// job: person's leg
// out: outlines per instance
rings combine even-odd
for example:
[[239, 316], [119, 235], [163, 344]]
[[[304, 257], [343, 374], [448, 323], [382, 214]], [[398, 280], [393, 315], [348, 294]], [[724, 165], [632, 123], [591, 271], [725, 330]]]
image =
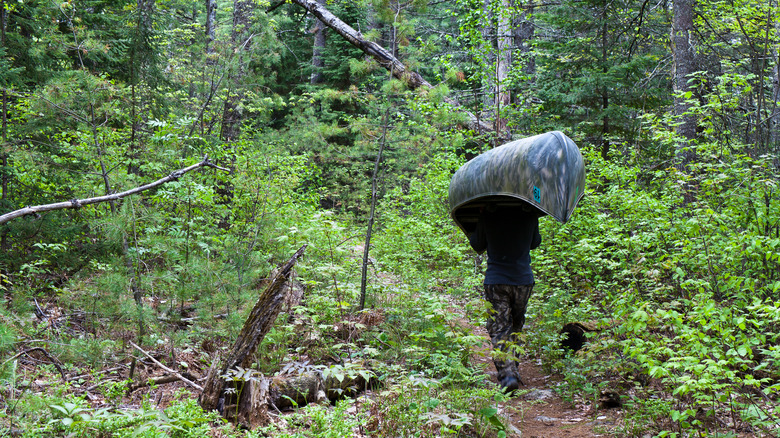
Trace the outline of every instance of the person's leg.
[[524, 285], [514, 286], [512, 289], [512, 327], [513, 341], [515, 337], [523, 328], [525, 321], [525, 316], [528, 302], [533, 290], [534, 284]]
[[497, 377], [500, 384], [509, 390], [517, 389], [520, 381], [517, 371], [517, 366], [516, 362], [508, 358], [509, 346], [513, 341], [513, 299], [512, 286], [502, 285], [485, 285], [485, 298], [491, 305], [487, 322], [487, 328], [493, 347], [501, 352], [501, 357], [493, 359], [498, 373]]

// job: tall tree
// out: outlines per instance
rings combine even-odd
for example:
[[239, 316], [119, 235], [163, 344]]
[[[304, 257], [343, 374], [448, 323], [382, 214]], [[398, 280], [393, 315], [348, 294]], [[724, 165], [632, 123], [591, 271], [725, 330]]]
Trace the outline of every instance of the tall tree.
[[[0, 134], [0, 192], [0, 205], [5, 211], [6, 203], [8, 196], [8, 186], [9, 178], [8, 171], [7, 136], [8, 97], [6, 87], [6, 78], [0, 77], [0, 88], [2, 88], [2, 99], [0, 111], [2, 111], [1, 117]], [[0, 66], [6, 72], [10, 67], [5, 59], [6, 33], [6, 13], [5, 0], [0, 0]], [[6, 252], [7, 248], [7, 231], [4, 227], [0, 232], [0, 251]]]
[[644, 0], [564, 0], [559, 4], [535, 12], [534, 21], [545, 29], [545, 35], [536, 35], [533, 43], [535, 58], [535, 75], [527, 84], [536, 99], [543, 103], [545, 116], [520, 121], [527, 124], [532, 122], [531, 130], [570, 128], [577, 136], [598, 147], [601, 156], [608, 159], [614, 144], [634, 143], [640, 132], [639, 114], [660, 107], [669, 93], [667, 79], [655, 72], [662, 69], [659, 63], [667, 54], [661, 45], [660, 32], [667, 39], [669, 27], [662, 14], [650, 11]]
[[252, 36], [250, 29], [254, 4], [251, 0], [236, 0], [234, 4], [231, 35], [231, 44], [235, 55], [230, 67], [229, 87], [230, 89], [224, 103], [221, 133], [221, 138], [228, 143], [238, 139], [243, 118], [243, 112], [242, 105], [244, 97], [243, 82], [247, 73], [248, 54], [252, 45]]
[[673, 83], [674, 97], [674, 113], [678, 120], [676, 130], [678, 137], [677, 151], [678, 165], [681, 170], [687, 169], [689, 164], [695, 159], [695, 146], [697, 122], [695, 117], [690, 112], [691, 104], [690, 100], [693, 93], [692, 74], [697, 71], [695, 51], [696, 47], [694, 23], [694, 10], [695, 0], [674, 0], [671, 38], [674, 61]]
[[508, 73], [512, 63], [512, 35], [510, 29], [513, 18], [513, 5], [511, 0], [499, 0], [500, 7], [496, 14], [497, 25], [495, 73], [495, 82], [496, 88], [495, 97], [496, 119], [495, 127], [497, 135], [508, 138], [511, 137], [504, 132], [507, 130], [507, 121], [502, 112], [504, 108], [508, 107], [511, 101], [511, 95], [508, 80]]
[[[321, 82], [323, 77], [322, 72], [324, 65], [323, 53], [326, 47], [326, 30], [327, 28], [319, 19], [315, 18], [315, 23], [312, 32], [314, 35], [312, 59], [312, 72], [310, 78], [310, 84], [317, 84]], [[326, 3], [326, 0], [317, 0], [318, 4], [324, 7]]]
[[533, 18], [534, 5], [532, 1], [527, 5], [520, 5], [520, 13], [516, 14], [512, 25], [512, 30], [515, 47], [523, 57], [522, 74], [530, 75], [534, 73], [535, 67], [534, 57], [530, 56], [525, 57], [531, 50], [531, 45], [533, 41], [535, 29]]
[[206, 37], [206, 47], [207, 63], [212, 58], [215, 51], [214, 45], [216, 40], [216, 20], [217, 0], [206, 0], [206, 17], [204, 33]]

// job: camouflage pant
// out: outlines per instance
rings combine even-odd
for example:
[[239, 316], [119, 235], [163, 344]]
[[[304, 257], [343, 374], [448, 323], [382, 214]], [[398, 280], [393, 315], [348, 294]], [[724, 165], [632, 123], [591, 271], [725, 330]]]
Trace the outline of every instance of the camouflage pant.
[[526, 307], [534, 285], [485, 285], [485, 299], [491, 304], [487, 325], [487, 330], [490, 336], [493, 347], [504, 353], [494, 360], [500, 382], [504, 376], [514, 376], [520, 378], [517, 374], [517, 365], [515, 361], [507, 358], [509, 351], [509, 346], [517, 341], [516, 334], [520, 332], [524, 326]]

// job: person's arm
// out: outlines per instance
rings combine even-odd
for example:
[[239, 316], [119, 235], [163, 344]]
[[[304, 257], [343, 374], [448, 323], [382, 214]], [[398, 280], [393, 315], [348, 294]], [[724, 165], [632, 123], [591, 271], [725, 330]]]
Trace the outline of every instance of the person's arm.
[[539, 232], [538, 221], [534, 228], [533, 236], [531, 242], [530, 249], [532, 250], [537, 248], [541, 245], [542, 241], [542, 238]]
[[487, 248], [487, 240], [483, 225], [484, 221], [480, 218], [475, 231], [469, 235], [469, 242], [472, 248], [479, 254], [483, 253]]

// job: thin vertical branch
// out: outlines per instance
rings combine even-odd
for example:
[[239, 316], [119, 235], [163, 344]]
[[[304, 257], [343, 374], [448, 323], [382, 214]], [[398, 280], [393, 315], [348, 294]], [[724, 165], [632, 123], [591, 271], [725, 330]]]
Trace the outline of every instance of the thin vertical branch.
[[389, 121], [389, 105], [383, 118], [383, 131], [372, 177], [372, 193], [370, 213], [367, 228], [363, 257], [361, 280], [361, 289], [359, 310], [363, 310], [365, 306], [367, 279], [367, 271], [370, 243], [374, 219], [377, 196], [377, 179], [383, 151], [386, 143], [386, 137]]

